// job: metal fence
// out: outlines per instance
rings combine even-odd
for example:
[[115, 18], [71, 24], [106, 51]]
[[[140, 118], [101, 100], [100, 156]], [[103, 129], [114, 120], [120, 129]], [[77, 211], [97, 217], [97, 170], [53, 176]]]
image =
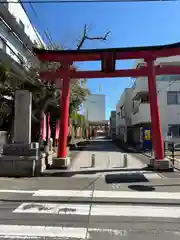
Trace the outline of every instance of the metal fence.
[[179, 157], [180, 159], [180, 143], [177, 143], [169, 141], [165, 141], [164, 143], [164, 147], [165, 157], [169, 157], [173, 162], [173, 165], [175, 160], [175, 159]]

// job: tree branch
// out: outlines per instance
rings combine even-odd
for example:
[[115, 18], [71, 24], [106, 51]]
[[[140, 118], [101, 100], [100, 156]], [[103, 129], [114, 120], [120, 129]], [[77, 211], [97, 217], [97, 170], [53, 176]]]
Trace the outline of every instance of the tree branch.
[[87, 26], [85, 23], [83, 35], [81, 40], [77, 46], [77, 50], [80, 50], [84, 44], [85, 41], [88, 40], [99, 40], [106, 41], [108, 37], [111, 32], [109, 30], [107, 33], [106, 32], [104, 36], [99, 36], [91, 37], [87, 35]]

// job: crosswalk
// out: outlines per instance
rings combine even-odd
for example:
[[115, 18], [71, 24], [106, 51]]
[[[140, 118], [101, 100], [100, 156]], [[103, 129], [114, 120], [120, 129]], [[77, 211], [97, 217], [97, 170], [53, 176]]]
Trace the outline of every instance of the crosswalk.
[[[109, 239], [114, 240], [126, 238], [129, 234], [133, 234], [133, 229], [122, 228], [122, 223], [129, 221], [133, 226], [138, 221], [142, 222], [166, 221], [168, 218], [168, 223], [172, 221], [180, 221], [180, 208], [179, 204], [180, 198], [180, 192], [148, 192], [126, 191], [79, 190], [66, 190], [48, 189], [26, 190], [17, 190], [1, 189], [0, 194], [13, 194], [22, 196], [26, 201], [19, 202], [0, 206], [0, 238], [1, 240], [10, 239], [16, 240], [21, 239], [29, 239], [33, 240], [37, 239], [58, 240], [83, 240], [94, 239], [92, 240]], [[163, 203], [163, 201], [169, 201], [173, 204], [168, 205]], [[172, 231], [172, 236], [168, 235], [172, 240], [175, 233]], [[140, 199], [140, 203], [134, 202], [134, 199]], [[153, 201], [153, 204], [146, 204], [146, 201]], [[156, 204], [159, 200], [163, 204]], [[49, 202], [48, 198], [52, 199]], [[7, 212], [3, 209], [8, 209]], [[100, 238], [101, 235], [105, 238]], [[114, 201], [108, 201], [109, 199]]]
[[28, 214], [26, 213], [37, 214], [42, 214], [65, 215], [77, 215], [88, 216], [89, 214], [92, 216], [109, 216], [113, 217], [117, 216], [126, 217], [148, 217], [155, 218], [153, 217], [160, 218], [180, 218], [180, 210], [179, 206], [177, 207], [173, 206], [169, 207], [165, 206], [161, 207], [160, 206], [132, 205], [134, 206], [125, 204], [119, 205], [110, 204], [106, 205], [96, 204], [86, 204], [82, 205], [78, 204], [58, 204], [38, 203], [23, 203], [17, 208], [12, 212], [17, 213], [21, 213]]

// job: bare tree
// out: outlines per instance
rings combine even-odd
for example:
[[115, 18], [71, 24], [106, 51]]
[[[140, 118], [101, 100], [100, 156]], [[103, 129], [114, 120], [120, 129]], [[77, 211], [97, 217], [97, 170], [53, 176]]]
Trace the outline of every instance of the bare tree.
[[83, 46], [86, 40], [95, 40], [106, 41], [111, 32], [111, 31], [106, 32], [104, 35], [105, 36], [95, 36], [91, 37], [93, 36], [88, 36], [88, 29], [86, 24], [85, 24], [82, 38], [81, 39], [77, 46], [77, 50], [80, 50]]

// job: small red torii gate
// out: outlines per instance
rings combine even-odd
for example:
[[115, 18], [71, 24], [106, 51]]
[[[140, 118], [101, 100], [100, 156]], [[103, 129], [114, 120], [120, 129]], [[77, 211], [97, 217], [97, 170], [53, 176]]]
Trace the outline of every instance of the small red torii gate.
[[[65, 50], [47, 50], [34, 48], [34, 52], [41, 61], [60, 62], [62, 67], [54, 71], [48, 71], [40, 72], [40, 78], [52, 81], [58, 78], [62, 83], [62, 90], [60, 112], [61, 119], [60, 124], [60, 129], [58, 153], [58, 157], [65, 162], [67, 155], [66, 148], [68, 132], [69, 104], [70, 96], [70, 79], [93, 78], [131, 77], [138, 77], [147, 76], [148, 80], [150, 107], [152, 126], [152, 140], [154, 148], [156, 162], [164, 159], [164, 143], [162, 135], [158, 100], [156, 82], [156, 75], [180, 74], [180, 66], [155, 66], [154, 61], [159, 58], [174, 56], [180, 55], [180, 43], [175, 43], [175, 44], [155, 46], [122, 48], [102, 49]], [[146, 66], [139, 69], [128, 69], [120, 70], [116, 69], [116, 60], [126, 60], [129, 59], [144, 59]], [[101, 70], [97, 71], [77, 71], [71, 67], [74, 62], [79, 62], [83, 61], [101, 61]]]

